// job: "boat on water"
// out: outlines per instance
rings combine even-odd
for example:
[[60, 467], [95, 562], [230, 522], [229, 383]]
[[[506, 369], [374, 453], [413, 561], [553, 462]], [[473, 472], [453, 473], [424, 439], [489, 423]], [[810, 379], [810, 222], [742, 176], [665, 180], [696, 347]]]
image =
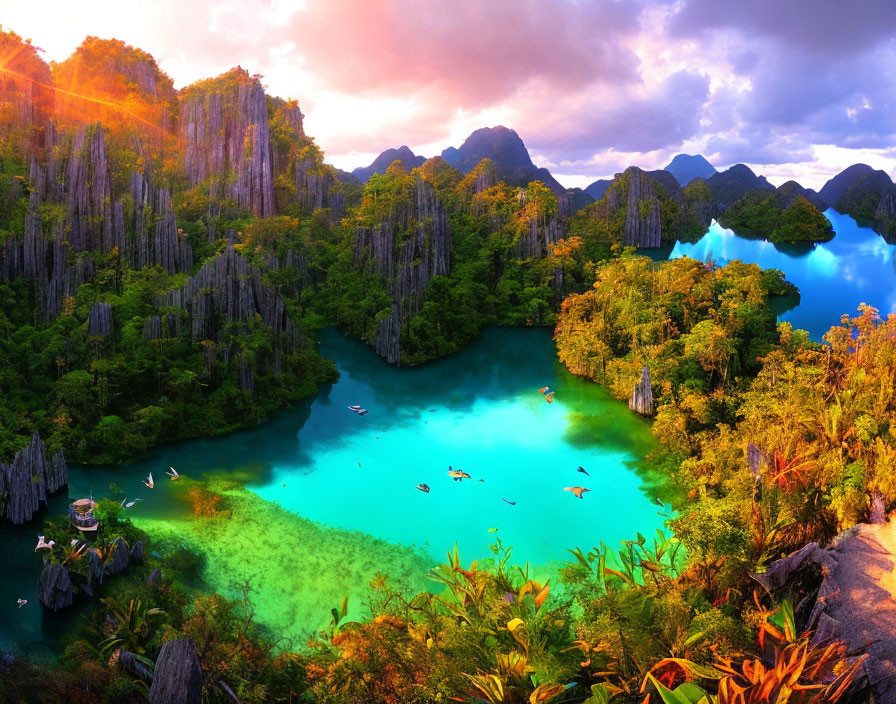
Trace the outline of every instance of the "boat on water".
[[359, 405], [351, 405], [347, 408], [360, 416], [367, 415], [368, 411]]

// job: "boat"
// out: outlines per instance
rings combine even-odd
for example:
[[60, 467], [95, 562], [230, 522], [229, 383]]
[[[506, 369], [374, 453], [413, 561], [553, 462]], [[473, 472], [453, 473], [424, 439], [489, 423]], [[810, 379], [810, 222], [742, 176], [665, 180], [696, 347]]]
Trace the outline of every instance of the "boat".
[[351, 405], [347, 408], [360, 416], [368, 415], [368, 411], [359, 405]]

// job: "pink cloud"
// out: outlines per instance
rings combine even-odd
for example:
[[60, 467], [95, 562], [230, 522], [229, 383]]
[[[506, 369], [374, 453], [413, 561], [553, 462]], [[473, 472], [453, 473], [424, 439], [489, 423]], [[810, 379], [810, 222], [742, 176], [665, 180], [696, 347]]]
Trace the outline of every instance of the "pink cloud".
[[285, 31], [305, 58], [308, 68], [335, 90], [356, 93], [401, 93], [436, 87], [444, 106], [474, 108], [501, 101], [531, 80], [544, 80], [559, 89], [572, 89], [603, 80], [615, 83], [638, 80], [638, 58], [622, 45], [624, 38], [637, 30], [638, 5], [601, 0], [577, 4], [568, 0], [456, 0], [440, 3], [411, 0], [333, 0], [312, 2], [307, 9], [294, 14]]

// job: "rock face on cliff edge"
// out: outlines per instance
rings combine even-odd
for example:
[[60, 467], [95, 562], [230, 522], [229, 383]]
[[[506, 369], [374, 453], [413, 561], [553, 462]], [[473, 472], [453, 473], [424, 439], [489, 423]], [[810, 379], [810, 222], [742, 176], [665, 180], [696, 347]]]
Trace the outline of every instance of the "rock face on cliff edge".
[[[418, 177], [415, 182], [413, 202], [394, 209], [389, 219], [374, 227], [357, 227], [355, 234], [354, 267], [384, 276], [393, 301], [389, 316], [380, 322], [375, 339], [375, 350], [390, 363], [399, 363], [401, 359], [400, 338], [404, 327], [422, 308], [424, 287], [433, 276], [448, 274], [450, 260], [451, 238], [445, 210], [432, 185]], [[405, 233], [397, 238], [396, 233]]]
[[774, 595], [783, 595], [793, 580], [814, 572], [818, 589], [814, 602], [797, 609], [797, 618], [805, 618], [805, 628], [815, 631], [815, 641], [829, 638], [842, 639], [853, 649], [865, 647], [869, 657], [864, 666], [868, 685], [876, 702], [896, 702], [896, 516], [891, 514], [890, 521], [873, 524], [861, 524], [844, 532], [825, 550], [815, 542], [771, 565], [766, 572], [754, 577]]
[[68, 481], [67, 466], [61, 449], [52, 460], [48, 460], [45, 446], [36, 431], [30, 443], [16, 454], [12, 463], [8, 465], [0, 463], [0, 516], [18, 524], [31, 520], [41, 503], [46, 501], [47, 496], [66, 486]]
[[[272, 157], [269, 132], [267, 99], [259, 79], [251, 76], [243, 69], [238, 67], [214, 79], [201, 82], [185, 89], [181, 96], [180, 136], [186, 144], [185, 166], [188, 182], [191, 187], [212, 177], [212, 198], [233, 198], [239, 207], [248, 210], [258, 217], [275, 215]], [[235, 176], [231, 180], [223, 177], [229, 172]]]
[[[93, 124], [59, 132], [49, 122], [44, 135], [47, 146], [42, 157], [32, 156], [29, 174], [29, 205], [23, 232], [7, 238], [0, 248], [0, 282], [23, 278], [34, 281], [44, 317], [48, 319], [56, 315], [64, 299], [74, 295], [80, 285], [92, 279], [95, 271], [92, 253], [109, 253], [116, 249], [121, 257], [135, 268], [156, 264], [171, 273], [188, 270], [192, 265], [192, 249], [177, 229], [168, 190], [154, 188], [144, 174], [133, 172], [128, 193], [113, 193], [103, 127]], [[57, 213], [46, 221], [46, 212]]]
[[[307, 344], [307, 340], [287, 314], [286, 305], [275, 289], [263, 283], [261, 271], [229, 245], [219, 255], [205, 264], [182, 288], [174, 290], [158, 298], [158, 305], [180, 308], [189, 315], [192, 340], [197, 341], [209, 341], [215, 344], [207, 347], [208, 352], [228, 364], [233, 358], [240, 361], [239, 383], [242, 390], [253, 392], [255, 373], [281, 373], [282, 357]], [[232, 323], [251, 324], [257, 316], [273, 335], [273, 350], [259, 351], [252, 366], [242, 353], [238, 337], [230, 336], [228, 331]]]
[[153, 682], [148, 696], [150, 704], [202, 704], [203, 673], [193, 641], [187, 638], [164, 642], [155, 664]]
[[38, 584], [39, 598], [42, 604], [52, 611], [56, 612], [71, 605], [73, 601], [72, 587], [68, 571], [59, 563], [46, 566], [41, 573]]
[[639, 381], [635, 383], [632, 395], [629, 401], [629, 408], [637, 413], [648, 416], [653, 415], [653, 402], [652, 391], [649, 368], [645, 365], [642, 369], [642, 373]]

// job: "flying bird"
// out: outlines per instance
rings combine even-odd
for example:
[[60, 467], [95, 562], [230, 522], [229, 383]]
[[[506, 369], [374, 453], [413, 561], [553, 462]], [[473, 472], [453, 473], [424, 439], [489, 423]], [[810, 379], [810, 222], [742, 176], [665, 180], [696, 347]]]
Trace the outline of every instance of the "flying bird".
[[580, 465], [577, 469], [578, 472], [587, 475], [585, 476], [590, 476], [588, 472], [581, 466]]
[[45, 536], [41, 535], [39, 538], [35, 551], [42, 549], [52, 549], [56, 542], [51, 540], [49, 542], [45, 542]]
[[138, 498], [134, 500], [123, 504], [123, 507], [127, 509], [131, 508], [138, 502], [143, 501], [143, 499], [139, 498]]
[[153, 489], [154, 487], [154, 482], [151, 471], [148, 476], [148, 479], [143, 482], [148, 488]]
[[584, 493], [592, 490], [578, 486], [573, 487], [565, 487], [564, 490], [573, 493], [577, 498], [582, 499]]
[[511, 501], [507, 499], [502, 497], [502, 500], [510, 505], [516, 505], [517, 502], [515, 501]]
[[17, 600], [18, 608], [21, 608], [28, 603], [28, 600], [19, 598]]
[[422, 492], [426, 493], [430, 493], [430, 488], [427, 484], [423, 483], [415, 485], [417, 486], [415, 487]]
[[170, 471], [166, 471], [166, 473], [171, 479], [172, 480], [176, 480], [180, 478], [180, 476], [178, 472], [173, 467], [169, 467]]

